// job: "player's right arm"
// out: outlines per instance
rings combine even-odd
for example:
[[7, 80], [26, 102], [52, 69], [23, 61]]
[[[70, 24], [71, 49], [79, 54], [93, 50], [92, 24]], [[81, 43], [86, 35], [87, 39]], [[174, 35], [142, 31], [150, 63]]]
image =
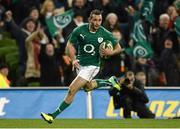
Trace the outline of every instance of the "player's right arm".
[[74, 70], [74, 68], [78, 68], [78, 70], [80, 66], [77, 59], [76, 58], [76, 48], [74, 46], [78, 41], [79, 32], [80, 28], [78, 27], [76, 28], [75, 28], [71, 34], [66, 47], [66, 53], [70, 58], [72, 62], [72, 70]]
[[72, 43], [69, 41], [68, 42], [66, 46], [66, 55], [68, 55], [69, 56], [71, 60], [75, 60], [76, 59], [75, 54], [76, 56], [76, 50]]
[[78, 70], [80, 66], [77, 59], [76, 58], [76, 50], [73, 44], [69, 41], [68, 42], [66, 48], [66, 54], [70, 57], [72, 64], [72, 70], [74, 70], [74, 68], [78, 68]]

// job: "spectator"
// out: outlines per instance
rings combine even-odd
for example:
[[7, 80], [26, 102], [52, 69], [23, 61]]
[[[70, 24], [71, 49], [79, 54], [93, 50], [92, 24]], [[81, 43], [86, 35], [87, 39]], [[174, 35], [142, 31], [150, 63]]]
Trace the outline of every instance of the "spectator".
[[28, 36], [35, 30], [36, 26], [36, 24], [32, 18], [29, 18], [29, 17], [24, 20], [21, 27], [17, 25], [14, 21], [12, 17], [12, 13], [11, 11], [7, 11], [6, 14], [6, 24], [9, 30], [9, 31], [15, 39], [19, 49], [19, 68], [18, 72], [19, 76], [17, 85], [21, 85], [22, 80], [24, 83], [24, 78], [26, 66], [26, 62], [27, 56], [25, 46], [25, 41]]
[[135, 7], [135, 5], [137, 5], [142, 1], [140, 0], [113, 0], [116, 1], [116, 7], [117, 5], [116, 11], [115, 9], [117, 16], [118, 14], [118, 18], [121, 24], [122, 23], [128, 23], [128, 19], [129, 21], [128, 17], [128, 13], [126, 9], [129, 7], [132, 7], [133, 11]]
[[56, 9], [55, 6], [54, 1], [52, 0], [45, 0], [42, 5], [42, 7], [40, 11], [40, 21], [45, 30], [45, 34], [47, 35], [49, 40], [51, 41], [52, 39], [51, 35], [46, 23], [46, 19], [47, 19], [53, 16], [54, 15], [58, 14], [63, 12], [64, 11], [60, 9]]
[[53, 15], [55, 8], [54, 2], [51, 0], [45, 0], [42, 5], [40, 12], [41, 16], [41, 22], [45, 27], [46, 25], [45, 20], [47, 19], [45, 18], [50, 18], [52, 15], [53, 17]]
[[39, 8], [40, 6], [40, 0], [27, 0], [29, 1], [25, 0], [10, 0], [13, 1], [12, 4], [12, 9], [11, 9], [14, 15], [14, 19], [17, 24], [20, 25], [20, 24], [29, 14], [29, 10], [33, 7]]
[[157, 84], [158, 73], [157, 72], [156, 66], [155, 66], [153, 61], [151, 60], [147, 60], [146, 58], [142, 57], [137, 57], [137, 59], [135, 61], [133, 67], [132, 65], [132, 70], [136, 73], [140, 72], [144, 72], [147, 78], [146, 83], [147, 81], [146, 85], [149, 86], [153, 86]]
[[40, 41], [45, 37], [46, 39], [46, 35], [43, 33], [42, 32], [40, 28], [37, 28], [37, 30], [31, 34], [26, 38], [25, 46], [27, 51], [27, 60], [26, 65], [25, 78], [27, 79], [28, 83], [35, 82], [39, 82], [40, 74], [40, 65], [38, 57], [40, 52]]
[[20, 25], [21, 26], [25, 26], [26, 20], [28, 19], [32, 19], [33, 21], [34, 23], [35, 21], [35, 24], [40, 26], [41, 25], [40, 20], [39, 14], [40, 16], [38, 8], [34, 7], [31, 8], [29, 10], [28, 16], [24, 19], [23, 20]]
[[173, 5], [169, 5], [166, 11], [166, 13], [170, 16], [170, 20], [172, 20], [172, 17], [171, 17], [173, 13], [176, 9]]
[[115, 29], [111, 31], [113, 32], [112, 33], [113, 35], [120, 44], [122, 48], [128, 47], [127, 46], [127, 45], [124, 40], [123, 36], [120, 30], [119, 29]]
[[92, 9], [91, 3], [89, 1], [85, 0], [74, 0], [73, 3], [73, 7], [72, 8], [75, 14], [77, 13], [81, 13], [85, 22], [89, 21], [88, 20], [88, 17], [90, 13], [90, 12]]
[[105, 19], [108, 14], [109, 13], [113, 13], [111, 12], [115, 13], [116, 9], [116, 7], [117, 7], [115, 2], [113, 1], [115, 0], [94, 0], [93, 5], [94, 3], [94, 8], [97, 9], [101, 10], [102, 11], [103, 21]]
[[34, 7], [31, 7], [33, 8], [30, 8], [29, 13], [29, 18], [30, 16], [33, 20], [38, 22], [39, 20], [39, 12], [38, 8]]
[[0, 65], [0, 88], [9, 88], [10, 86], [10, 82], [7, 77], [9, 72], [8, 66], [6, 64], [2, 63]]
[[111, 31], [115, 29], [118, 30], [120, 29], [120, 23], [119, 23], [117, 15], [114, 13], [109, 13], [106, 17], [103, 25], [105, 28], [111, 32], [113, 32]]
[[157, 26], [158, 24], [158, 20], [161, 14], [167, 13], [166, 12], [166, 11], [170, 4], [171, 5], [173, 1], [174, 0], [156, 0], [154, 6], [155, 6], [154, 9], [155, 22]]
[[175, 53], [172, 49], [173, 47], [173, 43], [171, 39], [169, 38], [165, 40], [164, 45], [164, 49], [161, 54], [160, 61], [160, 70], [162, 71], [162, 75], [165, 81], [165, 85], [170, 86], [179, 86], [180, 82], [180, 75], [178, 70], [177, 57]]
[[167, 12], [170, 17], [170, 19], [169, 28], [172, 29], [173, 27], [174, 22], [179, 15], [177, 9], [176, 10], [175, 6], [169, 6], [167, 10]]
[[152, 46], [155, 53], [155, 56], [158, 56], [155, 58], [159, 58], [160, 54], [162, 51], [164, 47], [164, 43], [165, 39], [168, 35], [170, 30], [169, 29], [168, 27], [170, 22], [170, 18], [168, 14], [164, 13], [166, 14], [161, 14], [159, 18], [159, 25], [158, 27], [153, 29], [152, 35], [153, 39]]
[[74, 18], [73, 19], [70, 23], [70, 24], [67, 25], [63, 30], [63, 35], [65, 39], [65, 41], [66, 43], [68, 39], [70, 35], [70, 34], [75, 27], [76, 29], [76, 27], [84, 24], [84, 22], [83, 13], [79, 12], [78, 12], [74, 14]]
[[56, 54], [58, 54], [56, 50], [53, 45], [53, 44], [48, 43], [47, 39], [42, 39], [41, 42], [41, 48], [39, 57], [40, 65], [41, 65], [40, 72], [41, 73], [40, 80], [40, 85], [43, 86], [60, 86], [62, 85], [61, 80], [61, 76], [59, 66], [57, 59], [58, 55]]

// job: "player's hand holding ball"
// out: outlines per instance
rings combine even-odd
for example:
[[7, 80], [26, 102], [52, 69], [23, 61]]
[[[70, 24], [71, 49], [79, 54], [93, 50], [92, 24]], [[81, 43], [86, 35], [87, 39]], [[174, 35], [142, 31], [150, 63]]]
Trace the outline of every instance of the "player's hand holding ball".
[[112, 43], [108, 40], [104, 41], [103, 41], [100, 46], [99, 49], [100, 54], [101, 58], [107, 59], [108, 58], [112, 55], [113, 55], [113, 47]]

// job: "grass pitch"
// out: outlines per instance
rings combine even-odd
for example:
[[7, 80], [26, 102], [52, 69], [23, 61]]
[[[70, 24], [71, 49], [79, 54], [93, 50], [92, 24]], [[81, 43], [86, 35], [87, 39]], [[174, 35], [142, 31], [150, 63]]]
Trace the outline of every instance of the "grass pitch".
[[0, 129], [10, 128], [14, 128], [18, 129], [23, 128], [37, 128], [35, 129], [42, 128], [180, 128], [180, 119], [165, 119], [167, 120], [161, 119], [94, 119], [90, 120], [86, 119], [57, 119], [51, 124], [46, 123], [44, 120], [40, 119], [0, 119]]

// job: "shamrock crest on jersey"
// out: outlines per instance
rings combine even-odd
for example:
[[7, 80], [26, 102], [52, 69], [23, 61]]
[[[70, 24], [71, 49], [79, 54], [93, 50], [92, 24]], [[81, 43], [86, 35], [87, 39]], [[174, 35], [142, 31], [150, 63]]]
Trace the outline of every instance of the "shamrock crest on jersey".
[[103, 38], [101, 37], [98, 38], [98, 43], [102, 43], [103, 42]]

